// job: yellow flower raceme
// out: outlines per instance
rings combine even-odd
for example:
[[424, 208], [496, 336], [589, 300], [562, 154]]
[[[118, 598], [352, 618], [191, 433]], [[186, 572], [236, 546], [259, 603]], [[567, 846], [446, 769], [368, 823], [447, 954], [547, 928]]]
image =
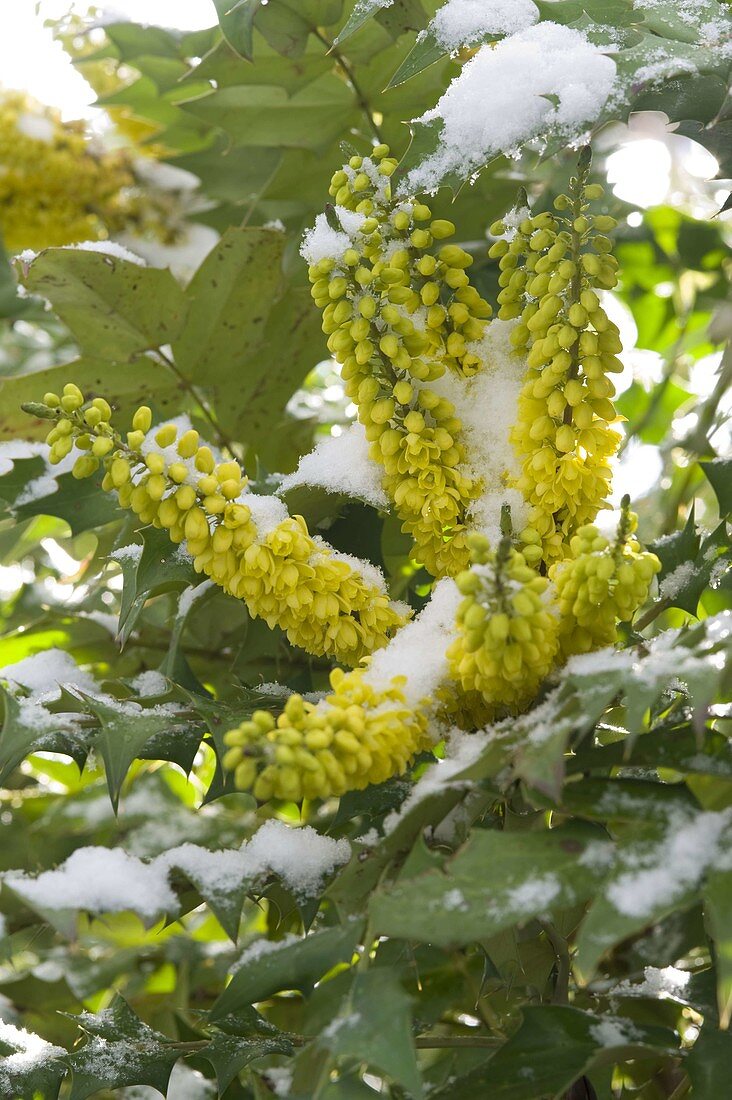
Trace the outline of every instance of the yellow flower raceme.
[[528, 565], [523, 554], [512, 548], [509, 539], [503, 539], [496, 552], [491, 551], [487, 540], [480, 535], [470, 535], [472, 567], [458, 576], [457, 585], [465, 597], [459, 609], [457, 619], [458, 634], [447, 650], [452, 675], [466, 693], [477, 692], [491, 710], [507, 708], [515, 713], [529, 704], [553, 665], [557, 651], [557, 619], [547, 608], [544, 599], [549, 582]]
[[304, 798], [326, 798], [381, 782], [404, 771], [416, 753], [429, 745], [426, 709], [410, 707], [403, 692], [405, 677], [394, 677], [386, 689], [378, 690], [369, 685], [365, 670], [355, 669], [347, 673], [336, 669], [330, 674], [332, 692], [319, 704], [308, 703], [298, 695], [291, 696], [276, 721], [267, 711], [256, 711], [251, 718], [226, 734], [225, 741], [229, 748], [224, 760], [225, 768], [233, 769], [237, 788], [251, 791], [261, 802], [273, 798], [299, 801]]
[[224, 761], [225, 767], [234, 771], [236, 785], [264, 801], [272, 797], [293, 800], [337, 796], [402, 773], [417, 753], [433, 744], [436, 734], [429, 729], [433, 713], [439, 705], [440, 690], [450, 675], [445, 651], [447, 639], [453, 631], [459, 593], [453, 580], [444, 578], [434, 587], [431, 600], [417, 618], [402, 628], [386, 647], [367, 660], [368, 667], [331, 673], [331, 692], [317, 704], [304, 701], [299, 695], [291, 696], [278, 718], [260, 711], [224, 736], [229, 749]]
[[308, 259], [313, 299], [323, 311], [323, 325], [331, 352], [341, 363], [347, 394], [356, 405], [370, 444], [370, 456], [384, 467], [384, 487], [395, 503], [405, 530], [415, 539], [418, 555], [433, 575], [453, 574], [467, 562], [465, 515], [480, 487], [459, 469], [466, 456], [453, 404], [428, 387], [448, 370], [465, 378], [481, 367], [474, 345], [483, 335], [490, 308], [471, 285], [465, 269], [473, 262], [469, 254], [454, 244], [439, 244], [455, 232], [451, 222], [433, 218], [429, 206], [415, 199], [400, 201], [392, 197], [389, 179], [397, 164], [380, 145], [370, 157], [355, 156], [333, 176], [330, 191], [336, 203], [305, 237], [302, 254]]
[[92, 146], [81, 123], [64, 123], [56, 111], [42, 106], [20, 91], [0, 93], [0, 229], [8, 250], [35, 249], [106, 237], [109, 229], [120, 228], [125, 221], [127, 203], [126, 190], [135, 182], [126, 152], [98, 152]]
[[[547, 212], [532, 217], [527, 209], [514, 215], [513, 238], [498, 240], [489, 251], [501, 264], [500, 318], [520, 318], [512, 336], [515, 346], [528, 349], [528, 372], [519, 403], [519, 416], [511, 437], [523, 467], [517, 486], [532, 507], [527, 529], [522, 535], [529, 560], [555, 561], [567, 555], [567, 542], [578, 528], [592, 521], [606, 502], [611, 474], [609, 460], [616, 451], [620, 436], [610, 425], [617, 418], [612, 399], [615, 389], [608, 375], [621, 371], [619, 331], [601, 306], [598, 290], [615, 286], [617, 262], [610, 253], [612, 243], [604, 233], [615, 226], [613, 218], [588, 213], [588, 201], [602, 196], [602, 187], [586, 184], [590, 158], [582, 157], [578, 176], [570, 180], [570, 194], [558, 196], [554, 206], [567, 214], [557, 215]], [[503, 222], [491, 227], [496, 234], [507, 231]]]
[[613, 644], [616, 640], [616, 623], [629, 621], [646, 600], [654, 575], [662, 568], [655, 554], [643, 550], [633, 534], [637, 526], [637, 517], [629, 509], [629, 502], [625, 499], [616, 540], [611, 545], [593, 525], [583, 525], [571, 539], [572, 559], [556, 563], [549, 571], [556, 589], [556, 603], [560, 618], [559, 636], [562, 655], [566, 657]]
[[88, 477], [104, 464], [103, 488], [116, 491], [121, 505], [132, 510], [145, 522], [167, 530], [173, 543], [184, 543], [197, 569], [244, 603], [252, 615], [284, 630], [291, 642], [316, 655], [328, 655], [346, 664], [353, 664], [383, 645], [406, 620], [403, 611], [391, 602], [376, 570], [374, 580], [369, 577], [369, 567], [340, 557], [320, 540], [313, 539], [302, 516], [289, 517], [281, 500], [251, 493], [237, 461], [218, 462], [193, 429], [179, 435], [174, 425], [163, 426], [151, 437], [151, 411], [144, 406], [137, 411], [125, 443], [110, 425], [110, 406], [100, 397], [87, 406], [79, 389], [70, 383], [61, 397], [48, 393], [43, 401], [57, 422], [48, 435], [52, 463], [64, 458], [75, 445], [82, 452], [72, 469], [76, 477]]

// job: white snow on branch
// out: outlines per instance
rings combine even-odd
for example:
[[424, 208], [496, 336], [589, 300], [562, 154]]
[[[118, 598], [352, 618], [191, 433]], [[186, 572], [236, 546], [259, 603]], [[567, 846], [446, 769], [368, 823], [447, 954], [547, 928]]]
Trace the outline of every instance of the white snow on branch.
[[178, 911], [179, 905], [169, 881], [171, 873], [178, 868], [207, 894], [225, 896], [233, 886], [245, 879], [263, 879], [272, 871], [298, 897], [305, 898], [316, 894], [326, 877], [351, 858], [350, 842], [321, 835], [309, 826], [291, 827], [273, 819], [264, 823], [254, 836], [240, 848], [214, 851], [189, 843], [177, 846], [148, 862], [129, 854], [121, 848], [89, 847], [79, 848], [60, 866], [34, 877], [21, 871], [8, 871], [3, 876], [5, 883], [32, 905], [48, 910], [77, 909], [97, 913], [131, 911], [147, 919]]
[[60, 867], [42, 873], [35, 878], [23, 873], [9, 872], [4, 877], [5, 883], [32, 905], [48, 910], [81, 909], [99, 913], [133, 910], [147, 919], [177, 910], [177, 899], [167, 883], [167, 876], [161, 874], [159, 868], [144, 863], [120, 848], [85, 847], [77, 849]]
[[65, 250], [79, 250], [97, 253], [130, 262], [139, 266], [146, 266], [146, 260], [114, 240], [89, 240], [62, 246]]
[[632, 852], [633, 867], [622, 873], [606, 886], [606, 896], [618, 912], [629, 917], [650, 917], [660, 909], [672, 905], [683, 897], [686, 892], [695, 888], [708, 869], [717, 866], [732, 867], [732, 837], [728, 834], [732, 823], [732, 808], [721, 812], [707, 812], [677, 814], [672, 817], [660, 842], [640, 845]]
[[476, 43], [491, 35], [507, 35], [519, 32], [539, 21], [539, 12], [532, 0], [449, 0], [437, 12], [431, 23], [430, 28], [439, 44], [450, 51]]
[[682, 563], [677, 567], [662, 580], [659, 586], [659, 597], [666, 599], [673, 599], [681, 592], [684, 587], [692, 581], [695, 575], [696, 569], [695, 565], [693, 561], [687, 561]]
[[29, 691], [34, 702], [51, 701], [59, 698], [61, 684], [78, 688], [86, 693], [96, 691], [96, 683], [91, 675], [81, 670], [69, 654], [57, 648], [51, 648], [4, 667], [0, 673], [2, 678]]
[[528, 516], [528, 508], [521, 494], [508, 485], [520, 472], [519, 464], [510, 439], [510, 432], [517, 419], [518, 398], [526, 368], [525, 359], [512, 348], [509, 337], [516, 322], [495, 320], [487, 326], [483, 338], [471, 346], [471, 350], [480, 356], [483, 366], [477, 374], [467, 380], [448, 374], [429, 385], [448, 398], [455, 407], [455, 414], [462, 424], [466, 458], [461, 470], [469, 479], [482, 483], [482, 491], [471, 507], [468, 518], [472, 528], [484, 534], [495, 546], [501, 537], [500, 526], [501, 508], [504, 503], [510, 506], [514, 531], [519, 531], [524, 527]]
[[581, 31], [543, 21], [503, 40], [495, 46], [485, 45], [464, 67], [435, 107], [416, 121], [441, 123], [439, 147], [406, 176], [406, 189], [434, 191], [450, 172], [466, 179], [497, 154], [510, 153], [532, 139], [545, 139], [551, 133], [573, 140], [599, 115], [613, 88], [616, 72], [615, 63], [588, 40]]
[[278, 492], [285, 492], [299, 486], [310, 486], [323, 488], [332, 493], [341, 493], [355, 499], [359, 499], [378, 508], [387, 508], [389, 499], [382, 486], [382, 472], [378, 464], [369, 457], [368, 446], [363, 425], [356, 422], [338, 436], [327, 436], [320, 440], [312, 451], [302, 457], [296, 471], [283, 477]]
[[455, 616], [462, 597], [454, 581], [448, 577], [436, 582], [429, 602], [414, 620], [403, 627], [387, 645], [373, 655], [365, 678], [367, 682], [381, 689], [387, 688], [394, 676], [406, 676], [405, 695], [408, 703], [414, 706], [434, 693], [447, 676], [448, 664], [445, 652], [455, 628]]
[[15, 1073], [26, 1073], [46, 1062], [68, 1054], [65, 1050], [50, 1043], [33, 1033], [0, 1020], [0, 1041], [14, 1048], [14, 1052], [3, 1057], [0, 1067], [0, 1085], [4, 1095], [9, 1096], [15, 1093], [13, 1078]]

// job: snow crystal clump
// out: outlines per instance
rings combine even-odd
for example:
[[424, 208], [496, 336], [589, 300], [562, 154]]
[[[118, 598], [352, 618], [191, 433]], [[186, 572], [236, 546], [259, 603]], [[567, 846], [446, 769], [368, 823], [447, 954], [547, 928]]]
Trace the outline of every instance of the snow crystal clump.
[[34, 702], [55, 700], [60, 697], [59, 685], [64, 684], [77, 688], [85, 692], [94, 692], [97, 686], [91, 675], [80, 670], [71, 656], [58, 648], [51, 648], [45, 651], [32, 655], [4, 668], [0, 674], [3, 678], [29, 691]]
[[448, 664], [445, 652], [448, 641], [454, 631], [455, 616], [462, 597], [454, 581], [448, 577], [438, 581], [433, 589], [430, 601], [415, 619], [402, 628], [386, 647], [373, 655], [364, 680], [378, 689], [386, 689], [394, 676], [405, 676], [407, 681], [403, 689], [408, 704], [414, 706], [430, 696], [447, 676]]
[[500, 521], [502, 504], [510, 505], [514, 530], [522, 530], [528, 519], [528, 507], [519, 491], [506, 487], [509, 481], [520, 476], [520, 466], [510, 439], [510, 432], [517, 419], [518, 400], [526, 368], [525, 359], [513, 349], [509, 339], [516, 322], [496, 320], [486, 327], [484, 337], [470, 346], [470, 350], [480, 357], [483, 369], [467, 380], [448, 374], [429, 385], [455, 405], [455, 415], [461, 421], [467, 459], [460, 469], [465, 476], [483, 485], [480, 495], [470, 506], [468, 517], [471, 528], [485, 535], [495, 547], [501, 536]]
[[269, 869], [279, 875], [288, 888], [300, 896], [310, 896], [318, 890], [322, 882], [336, 867], [349, 861], [351, 853], [349, 841], [342, 839], [338, 840], [318, 834], [311, 826], [293, 828], [271, 818], [261, 826], [244, 849], [247, 859], [255, 866]]
[[139, 266], [145, 266], [147, 261], [116, 241], [108, 240], [97, 241], [89, 240], [62, 246], [65, 250], [78, 250], [98, 253], [130, 262]]
[[167, 911], [174, 912], [178, 907], [176, 896], [154, 866], [148, 866], [119, 848], [86, 847], [77, 849], [59, 868], [41, 873], [36, 879], [17, 871], [6, 874], [5, 881], [16, 892], [33, 905], [53, 910], [66, 909], [87, 909], [96, 913], [132, 910], [147, 918], [155, 917]]
[[389, 499], [382, 486], [382, 470], [369, 456], [364, 426], [355, 421], [343, 434], [321, 438], [313, 450], [302, 457], [296, 470], [282, 479], [278, 491], [284, 492], [302, 485], [320, 487], [332, 493], [342, 493], [352, 498], [359, 499], [377, 508], [387, 508]]
[[544, 21], [500, 41], [495, 47], [486, 45], [465, 65], [436, 106], [415, 121], [440, 124], [439, 146], [406, 176], [405, 189], [435, 191], [450, 172], [466, 179], [494, 156], [511, 152], [528, 141], [545, 138], [552, 132], [573, 140], [598, 116], [613, 89], [616, 73], [615, 62], [591, 43], [581, 31]]
[[695, 573], [695, 564], [691, 561], [687, 561], [682, 563], [662, 580], [659, 587], [659, 597], [666, 599], [672, 599], [678, 595], [686, 585], [690, 583], [694, 577]]
[[312, 266], [324, 259], [331, 258], [337, 262], [341, 260], [346, 252], [351, 246], [351, 240], [347, 234], [331, 227], [328, 222], [325, 214], [320, 213], [316, 218], [315, 225], [305, 233], [300, 250], [301, 254], [308, 264]]
[[46, 1062], [66, 1055], [67, 1051], [50, 1043], [33, 1033], [0, 1020], [0, 1042], [15, 1048], [13, 1053], [4, 1056], [0, 1068], [0, 1088], [5, 1096], [15, 1095], [16, 1083], [13, 1079], [16, 1073], [26, 1073]]
[[430, 26], [437, 42], [447, 50], [454, 51], [463, 46], [474, 44], [491, 35], [505, 35], [520, 32], [538, 21], [539, 12], [532, 0], [449, 0], [437, 12]]
[[729, 857], [729, 839], [724, 835], [732, 824], [732, 808], [721, 812], [701, 812], [695, 815], [675, 815], [660, 844], [650, 844], [636, 854], [634, 867], [624, 872], [608, 885], [606, 893], [609, 901], [619, 913], [631, 917], [650, 917], [658, 910], [671, 905], [696, 886], [707, 869], [724, 860], [725, 851]]

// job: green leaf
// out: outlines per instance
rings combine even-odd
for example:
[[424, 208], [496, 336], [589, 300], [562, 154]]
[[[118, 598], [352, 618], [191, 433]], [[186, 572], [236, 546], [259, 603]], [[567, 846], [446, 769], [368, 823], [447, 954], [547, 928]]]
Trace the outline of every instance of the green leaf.
[[34, 420], [20, 408], [21, 404], [40, 400], [46, 392], [61, 392], [65, 383], [74, 382], [89, 399], [101, 395], [114, 406], [115, 414], [125, 419], [131, 419], [131, 415], [140, 405], [151, 400], [162, 415], [173, 415], [178, 411], [172, 399], [179, 391], [179, 381], [159, 362], [150, 357], [144, 356], [131, 362], [122, 369], [118, 363], [106, 362], [98, 357], [82, 358], [46, 369], [0, 379], [0, 438], [37, 437], [47, 435], [50, 426], [46, 420]]
[[715, 967], [717, 975], [718, 1008], [721, 1027], [727, 1028], [732, 1018], [732, 871], [715, 871], [709, 876], [704, 892], [705, 917], [715, 946]]
[[522, 1022], [517, 1032], [486, 1062], [471, 1073], [450, 1083], [447, 1090], [439, 1090], [433, 1095], [452, 1100], [472, 1100], [489, 1087], [490, 1100], [535, 1100], [539, 1097], [559, 1097], [580, 1077], [591, 1073], [593, 1067], [647, 1057], [653, 1058], [677, 1049], [673, 1032], [663, 1028], [641, 1026], [626, 1018], [594, 1015], [572, 1007], [547, 1005], [522, 1007]]
[[221, 127], [237, 141], [252, 147], [322, 149], [345, 132], [357, 119], [356, 104], [352, 93], [345, 83], [328, 73], [291, 96], [281, 87], [245, 85], [224, 88], [185, 102], [185, 110], [210, 125]]
[[306, 287], [288, 288], [284, 298], [274, 306], [260, 334], [261, 343], [256, 351], [241, 362], [226, 382], [227, 402], [220, 402], [218, 408], [219, 423], [223, 431], [253, 447], [266, 460], [269, 447], [278, 442], [284, 429], [284, 409], [293, 391], [324, 354], [320, 322]]
[[151, 598], [171, 590], [183, 589], [199, 582], [190, 558], [171, 542], [164, 530], [147, 527], [142, 532], [143, 543], [141, 553], [125, 553], [126, 548], [121, 549], [117, 560], [123, 574], [123, 585], [119, 621], [119, 638], [124, 645], [138, 621], [146, 602]]
[[20, 317], [34, 308], [34, 302], [18, 297], [17, 288], [17, 282], [14, 275], [0, 237], [0, 319], [14, 319]]
[[732, 458], [720, 458], [699, 463], [714, 492], [719, 506], [720, 516], [727, 516], [732, 510]]
[[33, 705], [31, 711], [25, 709], [22, 702], [0, 688], [4, 712], [2, 728], [0, 732], [0, 783], [4, 783], [22, 761], [42, 744], [46, 751], [68, 752], [81, 768], [89, 750], [89, 741], [84, 738], [82, 731], [66, 715], [60, 715], [39, 727], [37, 708]]
[[393, 2], [393, 0], [386, 0], [386, 4], [371, 3], [367, 1], [364, 3], [356, 3], [352, 12], [345, 24], [338, 34], [333, 45], [340, 45], [355, 33], [368, 22], [374, 18], [380, 7], [383, 7]]
[[412, 49], [391, 78], [388, 88], [396, 87], [432, 65], [447, 54], [446, 48], [438, 42], [432, 31], [428, 28], [423, 34], [419, 36]]
[[[699, 899], [701, 883], [705, 873], [713, 868], [716, 851], [731, 839], [724, 814], [676, 810], [668, 814], [661, 814], [655, 827], [648, 825], [637, 836], [626, 833], [618, 847], [613, 867], [581, 926], [577, 943], [576, 967], [585, 982], [591, 978], [602, 956], [620, 942], [677, 910], [687, 908]], [[699, 849], [689, 858], [689, 844]], [[699, 836], [698, 844], [693, 844], [693, 836]]]
[[262, 0], [214, 0], [219, 23], [224, 37], [233, 50], [242, 57], [251, 62], [253, 58], [253, 29], [254, 19], [262, 4]]
[[133, 703], [120, 703], [118, 707], [114, 707], [88, 696], [83, 696], [89, 709], [99, 719], [100, 729], [95, 741], [95, 745], [104, 762], [108, 789], [113, 808], [117, 812], [121, 788], [130, 766], [146, 744], [155, 736], [169, 733], [177, 723], [171, 715], [146, 711]]
[[[507, 928], [559, 908], [564, 908], [584, 900], [600, 880], [604, 856], [609, 853], [608, 846], [591, 833], [574, 826], [545, 832], [504, 832], [477, 829], [454, 857], [446, 860], [443, 868], [425, 873], [375, 893], [369, 906], [374, 930], [380, 934], [418, 940], [444, 946], [456, 946], [487, 938]], [[491, 867], [490, 877], [485, 874], [485, 867]], [[411, 902], [415, 897], [419, 897], [419, 906]], [[591, 857], [585, 856], [591, 843]]]
[[67, 522], [73, 534], [97, 528], [121, 518], [122, 512], [115, 497], [101, 489], [101, 476], [97, 475], [77, 481], [70, 473], [61, 474], [40, 475], [37, 482], [31, 482], [28, 487], [30, 499], [13, 507], [13, 513], [17, 519], [21, 520], [36, 516], [55, 516]]
[[68, 327], [82, 349], [92, 356], [116, 363], [132, 361], [144, 351], [172, 343], [183, 329], [186, 307], [182, 290], [169, 271], [144, 267], [109, 255], [68, 248], [54, 248], [43, 251], [29, 264], [23, 282], [28, 289], [47, 298], [55, 311]]
[[219, 1095], [223, 1095], [230, 1084], [241, 1070], [260, 1058], [275, 1054], [290, 1055], [293, 1051], [293, 1045], [286, 1036], [276, 1037], [242, 1037], [218, 1032], [206, 1048], [201, 1051], [201, 1056], [211, 1063], [216, 1073]]
[[725, 1095], [729, 1088], [729, 1074], [732, 1061], [732, 1032], [714, 1030], [711, 1024], [705, 1024], [688, 1057], [686, 1066], [692, 1085], [691, 1095], [697, 1100], [718, 1100]]
[[281, 261], [285, 235], [275, 230], [243, 228], [230, 228], [207, 256], [189, 284], [186, 293], [190, 306], [185, 327], [173, 346], [177, 367], [188, 378], [204, 386], [221, 384], [237, 377], [244, 361], [252, 356], [264, 343], [265, 325], [281, 280]]
[[168, 1039], [142, 1022], [118, 994], [108, 1009], [98, 1016], [85, 1012], [78, 1023], [91, 1036], [86, 1045], [68, 1056], [67, 1061], [72, 1068], [73, 1076], [69, 1100], [83, 1100], [102, 1089], [115, 1089], [133, 1085], [148, 1085], [165, 1095], [172, 1070], [179, 1057], [179, 1052], [171, 1047]]
[[233, 974], [231, 981], [214, 1005], [211, 1015], [214, 1020], [236, 1011], [239, 1007], [261, 1001], [282, 990], [295, 989], [307, 991], [330, 969], [340, 963], [350, 963], [362, 929], [362, 921], [353, 921], [346, 924], [314, 932], [295, 942], [286, 941], [263, 953], [254, 955], [249, 963], [245, 961]]
[[68, 1066], [61, 1056], [54, 1055], [43, 1057], [24, 1056], [23, 1049], [20, 1045], [16, 1048], [3, 1041], [2, 1055], [12, 1055], [18, 1052], [18, 1060], [20, 1064], [8, 1065], [4, 1057], [0, 1059], [0, 1086], [8, 1100], [57, 1100], [62, 1082], [68, 1071]]
[[354, 982], [338, 1013], [318, 1039], [318, 1044], [328, 1049], [334, 1057], [355, 1060], [365, 1063], [388, 1076], [406, 1089], [410, 1097], [421, 1100], [423, 1092], [412, 1036], [411, 1019], [411, 1001], [394, 972], [380, 967], [356, 975]]

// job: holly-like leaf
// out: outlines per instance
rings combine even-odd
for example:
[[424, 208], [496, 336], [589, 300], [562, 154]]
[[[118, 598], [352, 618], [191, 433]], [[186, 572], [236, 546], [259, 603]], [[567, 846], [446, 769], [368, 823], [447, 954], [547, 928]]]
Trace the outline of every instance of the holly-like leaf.
[[230, 47], [239, 55], [251, 62], [253, 58], [253, 29], [255, 16], [262, 5], [262, 0], [214, 0], [219, 23], [223, 34]]
[[215, 1035], [209, 1044], [201, 1052], [201, 1056], [211, 1063], [215, 1071], [220, 1096], [224, 1094], [229, 1085], [242, 1070], [256, 1060], [273, 1054], [290, 1055], [293, 1051], [292, 1044], [285, 1034], [278, 1037], [263, 1036], [249, 1037], [242, 1037], [221, 1032]]
[[172, 1070], [180, 1054], [166, 1037], [142, 1022], [121, 996], [117, 995], [109, 1008], [95, 1016], [86, 1012], [79, 1019], [79, 1024], [89, 1037], [87, 1044], [67, 1057], [73, 1074], [69, 1100], [83, 1100], [103, 1089], [116, 1089], [133, 1085], [148, 1085], [165, 1095]]
[[590, 1074], [594, 1066], [618, 1063], [631, 1059], [654, 1058], [677, 1049], [673, 1032], [664, 1028], [641, 1026], [626, 1018], [594, 1015], [572, 1007], [549, 1005], [523, 1007], [521, 1026], [495, 1055], [468, 1075], [451, 1081], [448, 1087], [433, 1094], [437, 1097], [453, 1100], [472, 1100], [486, 1089], [492, 1100], [534, 1100], [543, 1096], [560, 1097], [581, 1076]]
[[123, 576], [123, 587], [119, 619], [119, 637], [122, 643], [128, 639], [137, 622], [147, 600], [168, 591], [185, 588], [196, 583], [198, 579], [191, 560], [180, 548], [171, 542], [165, 531], [149, 527], [142, 531], [143, 545], [140, 553], [122, 548], [115, 559], [120, 566]]
[[330, 969], [340, 963], [350, 963], [361, 933], [362, 921], [353, 921], [346, 924], [314, 932], [297, 941], [286, 940], [263, 953], [254, 953], [248, 963], [245, 954], [230, 982], [212, 1009], [212, 1018], [216, 1019], [236, 1011], [239, 1007], [261, 1001], [284, 989], [300, 989], [306, 992]]
[[710, 483], [717, 499], [721, 516], [727, 516], [732, 510], [732, 458], [719, 458], [700, 463], [702, 470]]
[[411, 1028], [411, 1002], [395, 972], [379, 967], [356, 975], [352, 986], [337, 1014], [318, 1039], [318, 1044], [328, 1049], [335, 1058], [356, 1059], [385, 1074], [407, 1090], [409, 1096], [419, 1100], [423, 1093]]
[[[544, 832], [504, 832], [476, 829], [462, 849], [438, 870], [432, 870], [374, 894], [370, 906], [373, 928], [378, 933], [447, 946], [461, 945], [492, 936], [504, 929], [550, 912], [555, 908], [565, 908], [586, 899], [600, 879], [606, 846], [593, 833], [572, 827]], [[489, 878], [480, 870], [486, 866], [492, 868]], [[418, 907], [409, 902], [419, 896]]]
[[637, 835], [626, 833], [618, 847], [613, 867], [583, 922], [578, 935], [576, 965], [584, 981], [589, 980], [603, 955], [623, 940], [678, 909], [685, 909], [697, 900], [705, 874], [713, 870], [717, 853], [732, 841], [725, 813], [674, 809], [668, 813], [661, 813], [655, 825], [647, 824]]
[[173, 716], [153, 710], [147, 712], [136, 703], [120, 703], [113, 706], [87, 695], [86, 700], [88, 708], [99, 720], [100, 728], [95, 740], [95, 745], [103, 760], [110, 799], [116, 814], [123, 782], [132, 763], [153, 737], [170, 733], [177, 723]]

